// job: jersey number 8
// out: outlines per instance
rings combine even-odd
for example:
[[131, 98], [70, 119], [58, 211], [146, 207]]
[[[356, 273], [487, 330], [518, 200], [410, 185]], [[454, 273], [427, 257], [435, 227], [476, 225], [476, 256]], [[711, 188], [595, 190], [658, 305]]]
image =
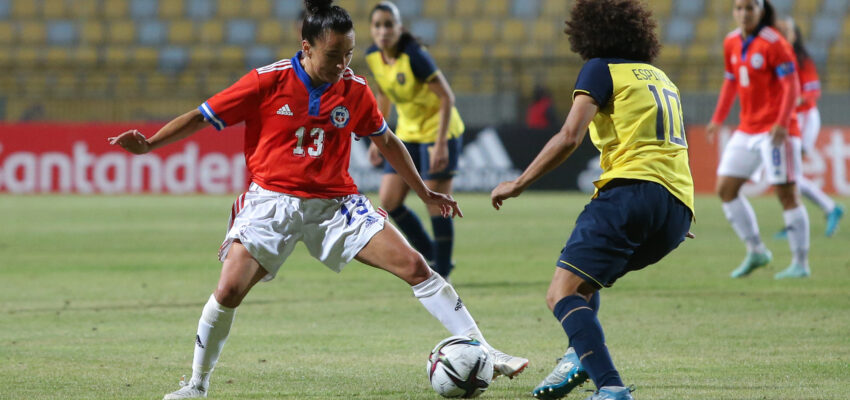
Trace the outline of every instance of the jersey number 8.
[[[311, 138], [315, 138], [313, 142], [313, 147], [307, 147], [306, 153], [315, 158], [321, 155], [323, 150], [324, 130], [318, 127], [312, 129], [309, 135]], [[301, 157], [305, 156], [305, 150], [302, 144], [306, 128], [301, 127], [294, 133], [297, 138], [297, 143], [296, 147], [293, 151], [294, 155]]]
[[[655, 85], [646, 85], [652, 94], [657, 105], [656, 126], [656, 136], [658, 140], [665, 141], [666, 137], [669, 137], [669, 142], [678, 145], [686, 147], [685, 132], [681, 103], [677, 93], [665, 88], [661, 90], [666, 104], [667, 120], [668, 122], [665, 134], [664, 117], [665, 107], [661, 100], [658, 89]], [[674, 112], [671, 106], [671, 98], [675, 101], [678, 118], [674, 118]], [[679, 130], [681, 136], [676, 136], [676, 131], [674, 121], [678, 122]]]

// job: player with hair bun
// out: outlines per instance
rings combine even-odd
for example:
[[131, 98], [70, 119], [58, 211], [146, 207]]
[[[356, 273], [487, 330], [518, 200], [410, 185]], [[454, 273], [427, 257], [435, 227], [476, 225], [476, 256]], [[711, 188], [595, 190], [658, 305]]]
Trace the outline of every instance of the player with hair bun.
[[744, 277], [771, 262], [773, 256], [761, 239], [755, 213], [745, 196], [740, 194], [741, 188], [760, 167], [766, 168], [768, 180], [772, 185], [781, 204], [792, 257], [789, 267], [775, 276], [777, 279], [806, 277], [810, 275], [808, 260], [810, 233], [809, 219], [806, 208], [800, 203], [796, 184], [802, 176], [801, 135], [794, 111], [800, 92], [795, 58], [790, 45], [774, 27], [776, 16], [773, 8], [768, 0], [733, 0], [733, 16], [739, 27], [725, 37], [724, 44], [725, 78], [714, 114], [706, 130], [710, 140], [715, 136], [729, 112], [736, 96], [741, 100], [740, 123], [725, 147], [718, 168], [717, 190], [726, 217], [739, 237], [746, 245], [747, 255], [741, 264], [730, 273], [732, 278]]
[[252, 181], [249, 190], [238, 197], [232, 208], [228, 230], [218, 255], [223, 264], [217, 288], [204, 306], [195, 338], [192, 378], [178, 390], [164, 396], [164, 400], [207, 397], [211, 375], [229, 333], [237, 308], [256, 282], [272, 280], [297, 243], [303, 241], [312, 256], [337, 273], [353, 259], [396, 275], [410, 285], [416, 298], [454, 335], [472, 336], [494, 353], [494, 367], [507, 376], [517, 375], [529, 360], [506, 355], [490, 347], [452, 286], [428, 267], [423, 257], [410, 246], [393, 226], [385, 223], [386, 212], [375, 208], [358, 190], [347, 171], [352, 138], [369, 137], [406, 183], [427, 204], [437, 208], [444, 217], [463, 216], [451, 196], [434, 192], [424, 184], [402, 142], [389, 129], [365, 80], [348, 68], [353, 55], [355, 35], [350, 14], [328, 0], [307, 0], [300, 50], [293, 57], [254, 70], [195, 109], [172, 120], [149, 139], [133, 129], [108, 140], [134, 154], [142, 154], [187, 137], [210, 124], [219, 130], [245, 121], [245, 159]]
[[573, 94], [573, 105], [560, 131], [553, 136], [530, 165], [516, 180], [502, 183], [491, 192], [492, 205], [499, 210], [506, 199], [518, 196], [535, 181], [564, 162], [580, 144], [588, 131], [594, 145], [599, 149], [602, 174], [594, 184], [598, 190], [577, 219], [573, 230], [558, 260], [546, 297], [547, 305], [568, 336], [569, 346], [554, 369], [531, 393], [539, 399], [556, 399], [565, 396], [590, 378], [598, 389], [588, 400], [632, 400], [633, 388], [625, 386], [610, 356], [597, 315], [600, 305], [600, 289], [610, 286], [623, 275], [656, 263], [678, 246], [686, 238], [693, 216], [693, 181], [689, 169], [686, 137], [679, 90], [663, 71], [651, 64], [660, 50], [651, 13], [640, 0], [576, 0], [565, 30], [573, 50], [586, 61], [578, 76]]
[[[381, 1], [373, 7], [370, 16], [370, 31], [374, 44], [366, 51], [366, 61], [378, 85], [376, 97], [379, 108], [384, 115], [389, 115], [393, 103], [398, 113], [398, 121], [395, 131], [404, 144], [428, 187], [440, 193], [452, 194], [452, 179], [457, 172], [462, 145], [461, 136], [465, 128], [454, 103], [454, 94], [446, 79], [424, 47], [403, 27], [400, 13], [395, 4], [389, 1]], [[433, 230], [433, 240], [427, 233], [417, 215], [403, 204], [410, 188], [392, 166], [385, 163], [379, 194], [381, 204], [416, 249], [423, 254], [437, 272], [447, 279], [453, 268], [452, 253], [454, 242], [454, 229], [452, 219], [441, 216], [439, 210], [432, 206], [427, 206]], [[381, 163], [376, 146], [370, 146], [370, 158], [375, 166]]]

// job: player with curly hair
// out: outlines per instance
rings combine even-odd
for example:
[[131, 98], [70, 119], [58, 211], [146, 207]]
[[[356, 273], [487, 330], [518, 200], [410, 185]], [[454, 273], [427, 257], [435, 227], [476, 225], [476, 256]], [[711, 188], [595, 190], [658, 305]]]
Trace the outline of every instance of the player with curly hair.
[[687, 236], [693, 216], [693, 183], [690, 171], [679, 90], [663, 71], [651, 64], [660, 49], [651, 14], [639, 0], [577, 0], [565, 30], [573, 50], [586, 61], [578, 76], [573, 94], [574, 102], [561, 130], [552, 137], [528, 168], [515, 180], [502, 183], [491, 192], [492, 205], [498, 210], [508, 198], [519, 196], [530, 184], [562, 163], [579, 145], [588, 131], [592, 141], [601, 153], [600, 163], [603, 173], [595, 183], [596, 193], [577, 219], [573, 230], [556, 263], [556, 269], [546, 296], [547, 304], [569, 338], [569, 347], [555, 368], [532, 392], [535, 397], [543, 399], [561, 398], [590, 378], [598, 389], [588, 400], [631, 400], [633, 388], [625, 387], [606, 347], [602, 328], [597, 317], [600, 303], [600, 289], [610, 286], [623, 275], [656, 263], [680, 244]]

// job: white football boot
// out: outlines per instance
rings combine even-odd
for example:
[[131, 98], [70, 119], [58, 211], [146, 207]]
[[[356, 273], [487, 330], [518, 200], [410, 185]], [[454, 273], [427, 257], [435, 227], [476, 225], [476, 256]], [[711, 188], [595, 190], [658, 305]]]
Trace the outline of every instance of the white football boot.
[[187, 383], [184, 375], [180, 381], [179, 384], [181, 388], [174, 392], [167, 394], [163, 397], [163, 400], [173, 400], [197, 398], [207, 398], [207, 388], [201, 381], [191, 380]]
[[508, 377], [511, 379], [518, 375], [527, 367], [529, 360], [525, 358], [512, 356], [495, 349], [491, 347], [490, 351], [494, 359], [494, 373], [493, 378], [503, 375]]

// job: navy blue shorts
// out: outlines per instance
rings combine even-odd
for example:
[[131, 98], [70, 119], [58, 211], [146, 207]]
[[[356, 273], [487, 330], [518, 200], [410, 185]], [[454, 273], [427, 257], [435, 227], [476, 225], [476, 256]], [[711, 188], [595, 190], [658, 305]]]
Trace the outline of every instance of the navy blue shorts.
[[[432, 174], [429, 173], [430, 165], [430, 150], [433, 149], [434, 143], [417, 143], [403, 142], [405, 146], [410, 154], [416, 168], [423, 180], [440, 180], [451, 179], [457, 174], [459, 158], [462, 151], [462, 138], [450, 138], [447, 143], [449, 155], [449, 161], [447, 167], [443, 170]], [[384, 173], [397, 173], [388, 162], [384, 162]]]
[[598, 288], [609, 287], [620, 277], [631, 271], [639, 270], [660, 260], [678, 246], [684, 239], [690, 227], [692, 216], [692, 211], [660, 184], [653, 182], [637, 180], [615, 179], [608, 183], [586, 207], [578, 217], [574, 228], [558, 261], [557, 266], [569, 270]]

